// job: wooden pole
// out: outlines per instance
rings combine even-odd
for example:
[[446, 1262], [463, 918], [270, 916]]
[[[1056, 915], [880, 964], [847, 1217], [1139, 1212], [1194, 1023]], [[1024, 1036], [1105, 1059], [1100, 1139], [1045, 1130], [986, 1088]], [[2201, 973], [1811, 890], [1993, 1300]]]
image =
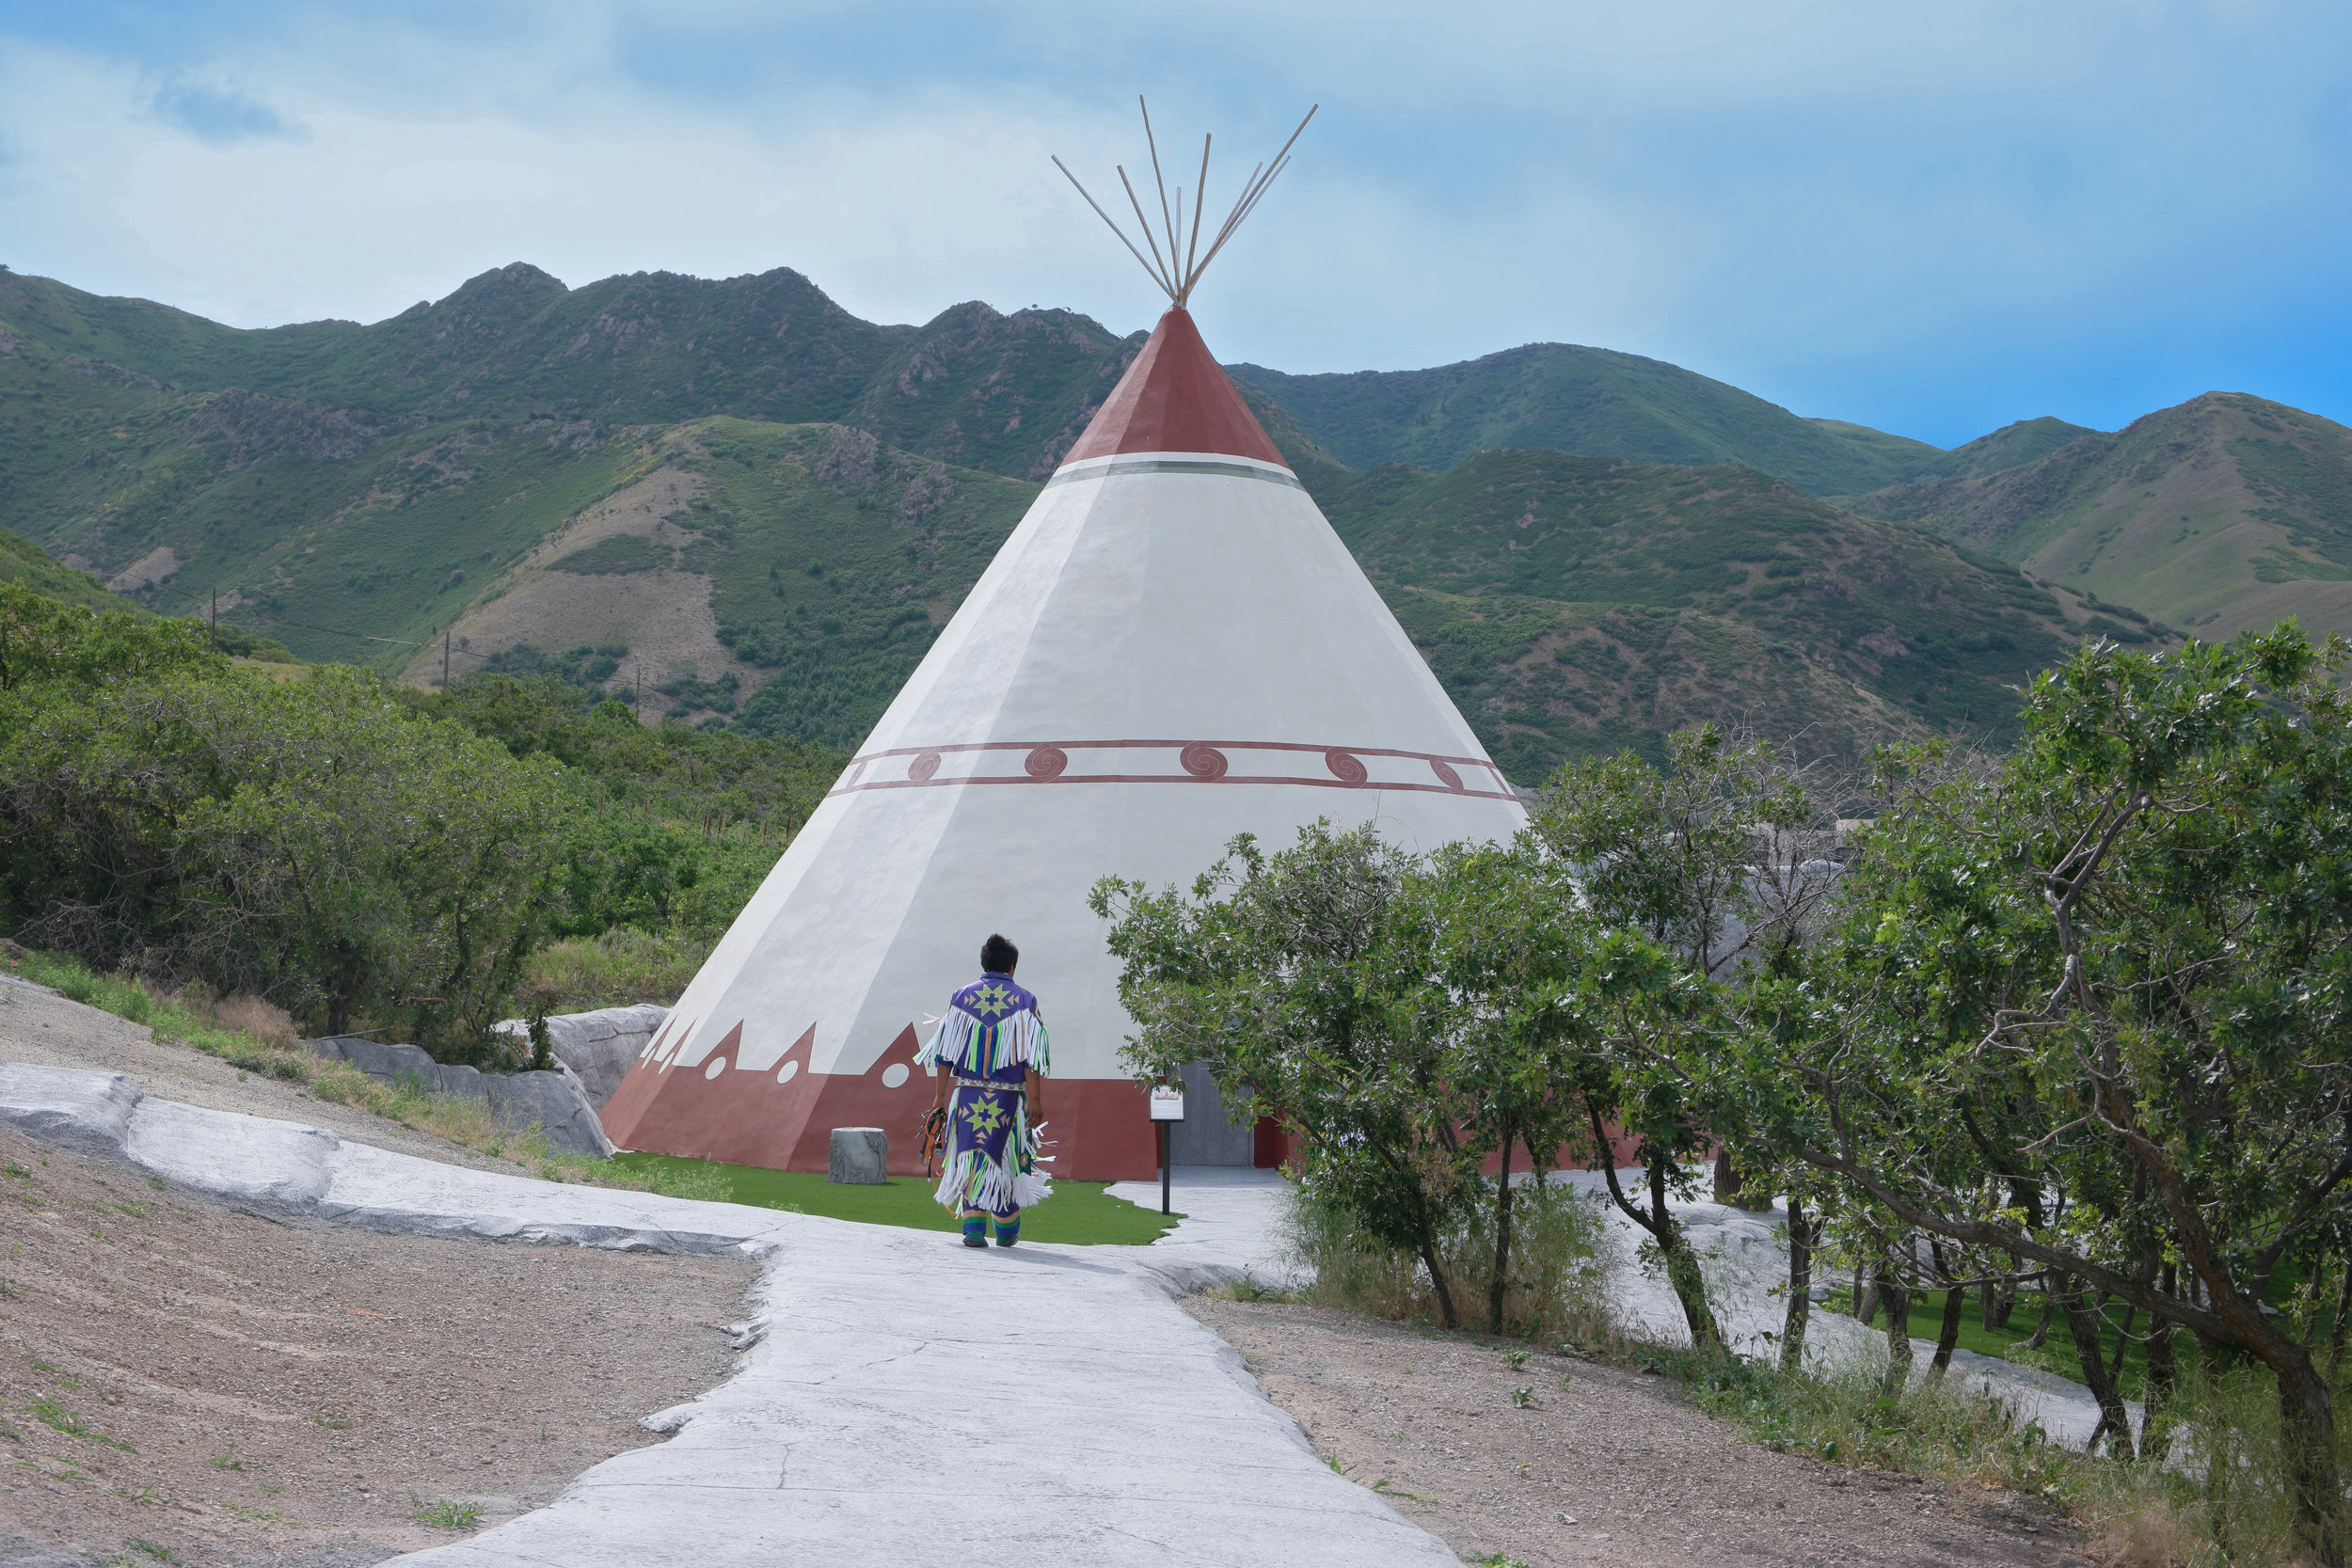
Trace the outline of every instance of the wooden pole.
[[[1139, 227], [1156, 263], [1158, 260], [1157, 243], [1152, 232], [1131, 183], [1124, 173], [1123, 166], [1118, 166], [1117, 170], [1137, 218]], [[1154, 275], [1161, 279], [1163, 290], [1173, 299], [1176, 286], [1162, 268]]]
[[445, 690], [450, 682], [450, 668], [451, 655], [450, 633], [445, 631], [444, 640], [442, 682], [441, 686]]
[[1124, 233], [1061, 162], [1057, 155], [1052, 160], [1089, 204], [1105, 223], [1156, 283], [1164, 282], [1159, 275], [1128, 240]]
[[1211, 136], [1204, 134], [1203, 156], [1199, 180], [1196, 183], [1193, 222], [1187, 243], [1183, 287], [1187, 299], [1197, 273], [1194, 260], [1197, 254], [1201, 214], [1205, 201], [1205, 181], [1210, 153]]
[[1148, 111], [1143, 96], [1139, 94], [1138, 101], [1163, 212], [1163, 223], [1169, 242], [1168, 270], [1181, 288], [1181, 279], [1176, 277], [1178, 270], [1178, 225], [1170, 218], [1167, 188], [1156, 152], [1156, 144], [1149, 119]]

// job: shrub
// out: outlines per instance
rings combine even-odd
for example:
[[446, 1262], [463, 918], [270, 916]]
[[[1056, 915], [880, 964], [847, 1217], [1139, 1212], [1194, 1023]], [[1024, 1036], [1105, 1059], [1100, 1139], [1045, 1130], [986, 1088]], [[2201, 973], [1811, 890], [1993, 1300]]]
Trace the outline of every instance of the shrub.
[[[2091, 1533], [2093, 1550], [2105, 1562], [2135, 1568], [2218, 1568], [2224, 1564], [2285, 1565], [2311, 1561], [2296, 1528], [2292, 1470], [2274, 1377], [2256, 1364], [2219, 1365], [2208, 1355], [2180, 1383], [2170, 1406], [2172, 1461], [2167, 1465], [2085, 1463], [2067, 1472], [2059, 1495]], [[2336, 1423], [2338, 1465], [2352, 1466], [2351, 1411], [2339, 1393]]]
[[646, 1003], [670, 1006], [683, 990], [708, 954], [708, 943], [670, 933], [653, 933], [626, 926], [593, 937], [567, 938], [538, 950], [527, 963], [526, 981], [532, 988], [552, 992], [559, 1010], [579, 1010]]
[[[1595, 1202], [1565, 1182], [1520, 1182], [1513, 1207], [1514, 1239], [1504, 1296], [1504, 1331], [1526, 1338], [1593, 1345], [1615, 1337], [1608, 1307], [1621, 1256], [1607, 1239], [1605, 1220]], [[1356, 1225], [1344, 1211], [1294, 1183], [1285, 1220], [1286, 1238], [1297, 1261], [1315, 1275], [1302, 1295], [1314, 1303], [1402, 1321], [1440, 1322], [1442, 1315], [1424, 1265], [1415, 1252], [1384, 1243]], [[1441, 1267], [1483, 1299], [1489, 1292], [1494, 1254], [1494, 1207], [1480, 1203], [1441, 1235], [1438, 1249]]]

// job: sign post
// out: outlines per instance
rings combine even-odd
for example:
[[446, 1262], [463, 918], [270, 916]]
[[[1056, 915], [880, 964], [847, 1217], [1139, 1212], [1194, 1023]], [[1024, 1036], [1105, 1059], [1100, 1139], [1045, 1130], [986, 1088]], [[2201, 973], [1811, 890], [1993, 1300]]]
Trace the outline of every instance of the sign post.
[[1169, 1125], [1184, 1120], [1184, 1098], [1182, 1088], [1163, 1083], [1153, 1086], [1150, 1092], [1150, 1118], [1157, 1127], [1162, 1185], [1162, 1214], [1170, 1213]]

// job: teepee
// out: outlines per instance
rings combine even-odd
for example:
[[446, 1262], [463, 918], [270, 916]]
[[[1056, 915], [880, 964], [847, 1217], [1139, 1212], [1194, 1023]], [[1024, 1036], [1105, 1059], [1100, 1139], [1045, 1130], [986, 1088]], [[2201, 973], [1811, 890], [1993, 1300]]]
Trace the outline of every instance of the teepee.
[[914, 1062], [921, 1033], [955, 988], [974, 977], [980, 940], [1000, 930], [1022, 948], [1019, 980], [1039, 995], [1054, 1041], [1047, 1115], [1058, 1177], [1105, 1180], [1149, 1176], [1156, 1159], [1144, 1095], [1118, 1060], [1130, 1025], [1116, 996], [1119, 969], [1086, 895], [1103, 875], [1187, 884], [1241, 831], [1279, 847], [1320, 816], [1343, 826], [1371, 821], [1406, 847], [1510, 836], [1525, 820], [1515, 796], [1368, 580], [1210, 354], [1186, 309], [1194, 284], [1288, 160], [1285, 152], [1253, 172], [1224, 226], [1201, 251], [1197, 187], [1191, 235], [1163, 198], [1165, 257], [1147, 221], [1148, 270], [1170, 302], [1149, 341], [865, 743], [703, 967], [605, 1109], [606, 1129], [618, 1147], [790, 1169], [824, 1168], [833, 1127], [885, 1128], [894, 1172], [919, 1171], [919, 1127], [932, 1090]]

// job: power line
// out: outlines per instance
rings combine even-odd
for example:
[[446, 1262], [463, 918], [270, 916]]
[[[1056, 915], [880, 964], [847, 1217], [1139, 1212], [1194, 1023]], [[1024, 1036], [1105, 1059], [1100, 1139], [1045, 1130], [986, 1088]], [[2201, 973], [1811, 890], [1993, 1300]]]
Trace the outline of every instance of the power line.
[[[272, 628], [283, 627], [413, 648], [429, 648], [433, 643], [356, 632], [346, 628], [331, 627], [274, 616], [271, 620]], [[448, 660], [452, 656], [471, 657], [485, 663], [493, 661], [498, 656], [475, 653], [466, 648], [450, 646], [444, 637], [444, 688], [448, 683]], [[155, 584], [157, 593], [169, 593], [184, 598], [201, 614], [206, 601], [190, 590], [165, 584]], [[217, 634], [216, 590], [213, 596], [212, 628], [215, 639]]]

